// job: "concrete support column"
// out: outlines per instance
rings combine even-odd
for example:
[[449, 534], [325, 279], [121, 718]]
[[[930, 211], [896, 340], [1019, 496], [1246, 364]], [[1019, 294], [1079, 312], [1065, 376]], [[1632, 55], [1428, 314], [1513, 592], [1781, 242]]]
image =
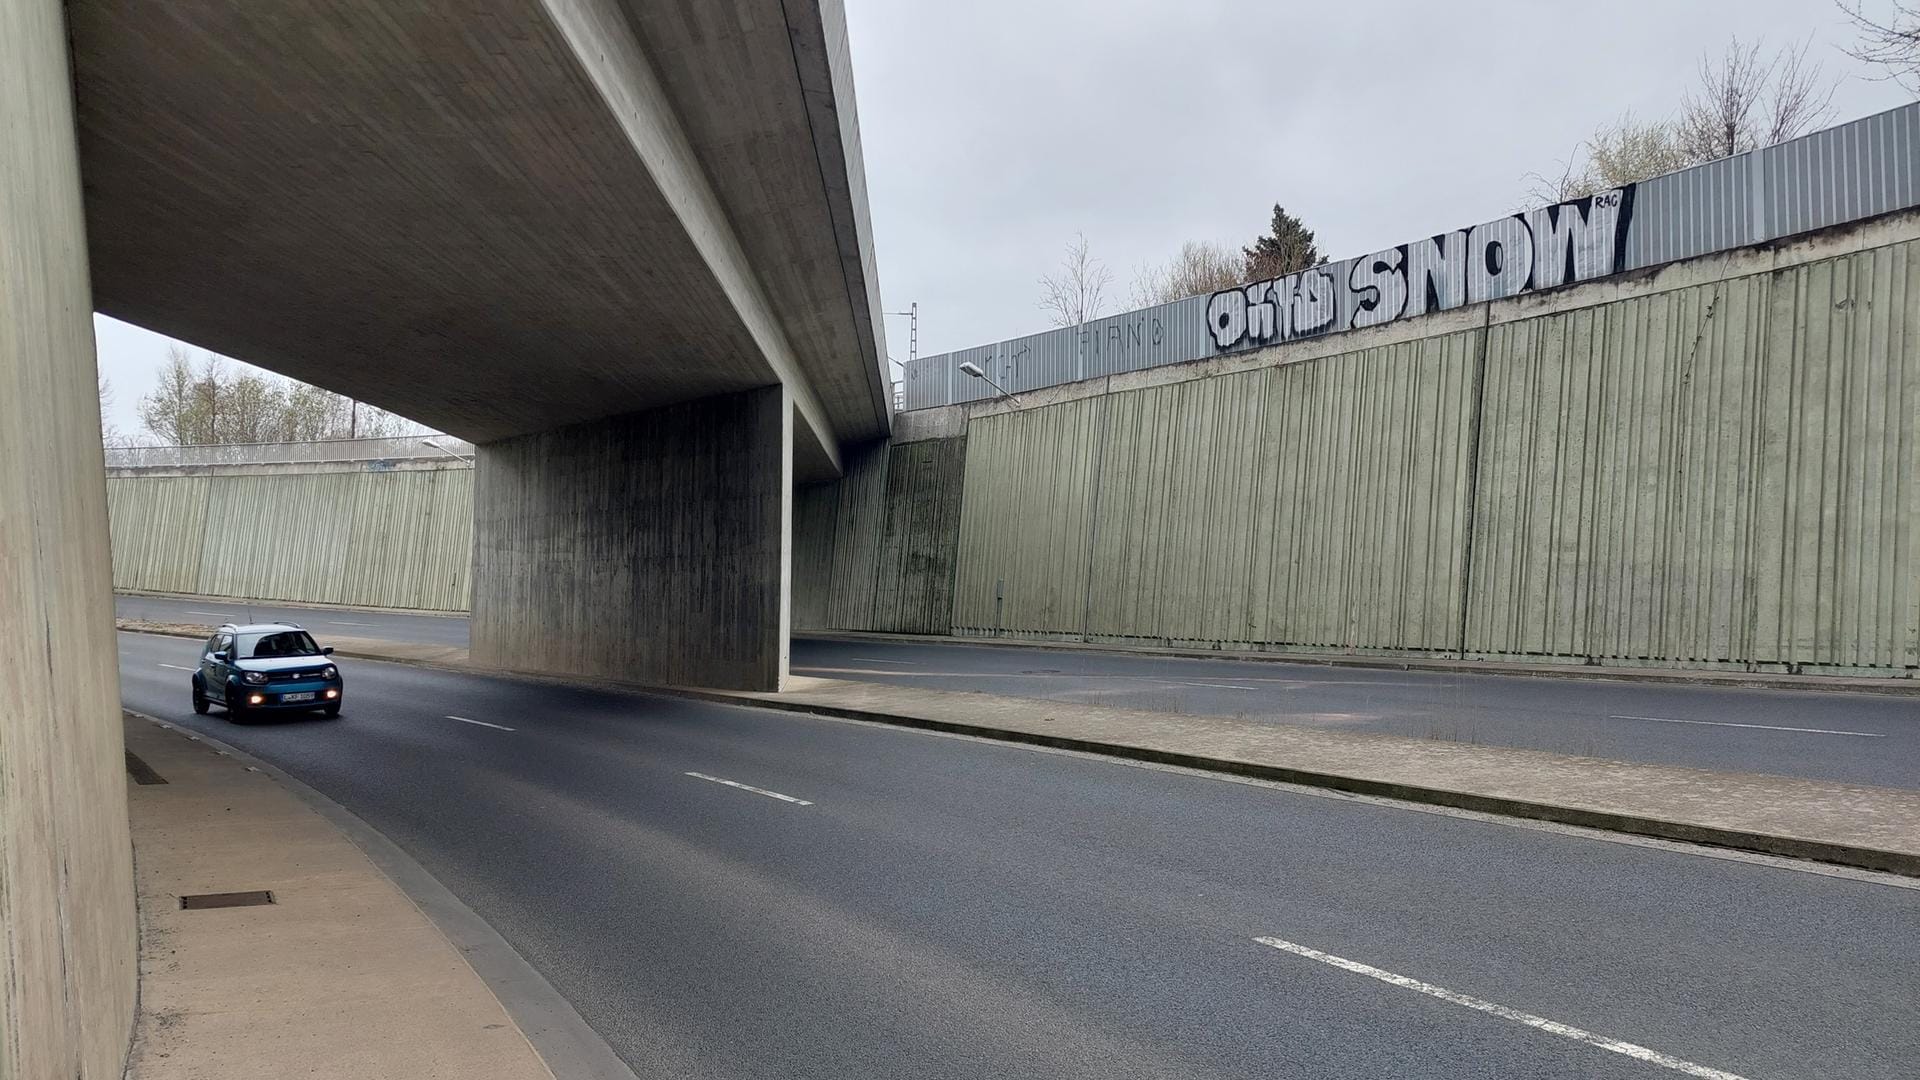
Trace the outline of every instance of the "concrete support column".
[[793, 409], [790, 393], [778, 385], [485, 444], [477, 450], [471, 656], [476, 663], [504, 669], [604, 676], [653, 683], [739, 689], [779, 689], [787, 673], [788, 655]]
[[122, 740], [87, 250], [63, 9], [60, 0], [12, 0], [0, 4], [0, 1080], [104, 1080], [121, 1076], [135, 1004], [137, 942]]

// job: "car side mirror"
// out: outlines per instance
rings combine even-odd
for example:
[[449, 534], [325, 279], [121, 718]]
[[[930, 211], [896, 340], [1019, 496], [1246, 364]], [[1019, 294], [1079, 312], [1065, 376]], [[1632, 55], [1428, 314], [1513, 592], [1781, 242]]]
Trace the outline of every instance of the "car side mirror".
[[211, 654], [211, 658], [220, 662], [226, 662], [229, 658], [229, 653], [225, 651], [216, 651]]
[[334, 651], [334, 647], [329, 646], [321, 648], [321, 655], [332, 655]]

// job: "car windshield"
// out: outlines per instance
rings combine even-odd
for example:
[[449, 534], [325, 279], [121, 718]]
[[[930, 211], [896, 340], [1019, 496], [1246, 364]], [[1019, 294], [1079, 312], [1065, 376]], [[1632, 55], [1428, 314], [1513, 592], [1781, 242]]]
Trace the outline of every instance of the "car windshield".
[[237, 658], [271, 658], [319, 655], [320, 650], [309, 634], [302, 630], [286, 630], [262, 633], [241, 633], [237, 639]]

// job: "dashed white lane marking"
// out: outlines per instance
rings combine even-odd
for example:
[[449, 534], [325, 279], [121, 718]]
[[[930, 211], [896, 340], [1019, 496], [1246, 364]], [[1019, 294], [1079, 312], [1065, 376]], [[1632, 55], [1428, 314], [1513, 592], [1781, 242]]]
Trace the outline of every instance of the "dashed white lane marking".
[[703, 773], [688, 771], [685, 775], [757, 794], [774, 799], [802, 806], [814, 805], [810, 801]]
[[1874, 733], [1855, 731], [1779, 726], [1645, 716], [1613, 714], [1608, 718], [1684, 724], [1688, 724], [1792, 732], [1864, 737], [1886, 737], [1885, 733]]
[[1260, 689], [1259, 687], [1231, 684], [1200, 682], [1171, 681], [1176, 685], [1192, 687], [1217, 688], [1243, 690], [1251, 691]]
[[1713, 1080], [1746, 1080], [1740, 1075], [1687, 1061], [1632, 1043], [1614, 1039], [1498, 1004], [1455, 992], [1442, 987], [1277, 938], [1256, 937], [1258, 943], [1397, 986], [1518, 1023], [1691, 1076]]
[[860, 657], [849, 657], [853, 661], [909, 666], [918, 666], [918, 663], [913, 661], [893, 660], [880, 658]]
[[160, 663], [157, 667], [181, 671], [193, 672], [197, 670], [196, 668], [170, 664]]
[[511, 732], [517, 729], [495, 724], [448, 714], [445, 718], [468, 724]]
[[367, 626], [372, 625], [367, 623], [341, 620], [324, 620], [329, 625], [362, 626]]
[[202, 611], [187, 609], [185, 613], [192, 614], [216, 617], [224, 619], [229, 619], [235, 617], [228, 613]]

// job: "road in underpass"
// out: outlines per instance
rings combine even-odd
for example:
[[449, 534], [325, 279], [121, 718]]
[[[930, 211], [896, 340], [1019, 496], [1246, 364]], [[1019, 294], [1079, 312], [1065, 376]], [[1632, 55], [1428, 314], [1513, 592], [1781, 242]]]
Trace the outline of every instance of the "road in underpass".
[[[1034, 648], [795, 637], [791, 670], [796, 674], [1200, 714], [1241, 716], [1294, 724], [1723, 770], [1766, 773], [1920, 789], [1920, 697], [1849, 693], [1697, 687], [1612, 681], [1381, 670], [1261, 661], [1203, 660]], [[116, 598], [121, 617], [183, 622], [284, 618], [298, 620], [320, 635], [465, 646], [468, 626], [464, 618], [290, 607], [241, 606], [219, 601], [123, 596]]]
[[382, 831], [494, 925], [643, 1077], [1486, 1077], [1911, 1077], [1920, 1058], [1920, 890], [1875, 881], [926, 733], [660, 697], [345, 659], [346, 715], [235, 726], [187, 707], [195, 641], [122, 633], [121, 678], [127, 706], [234, 743], [297, 776]]

